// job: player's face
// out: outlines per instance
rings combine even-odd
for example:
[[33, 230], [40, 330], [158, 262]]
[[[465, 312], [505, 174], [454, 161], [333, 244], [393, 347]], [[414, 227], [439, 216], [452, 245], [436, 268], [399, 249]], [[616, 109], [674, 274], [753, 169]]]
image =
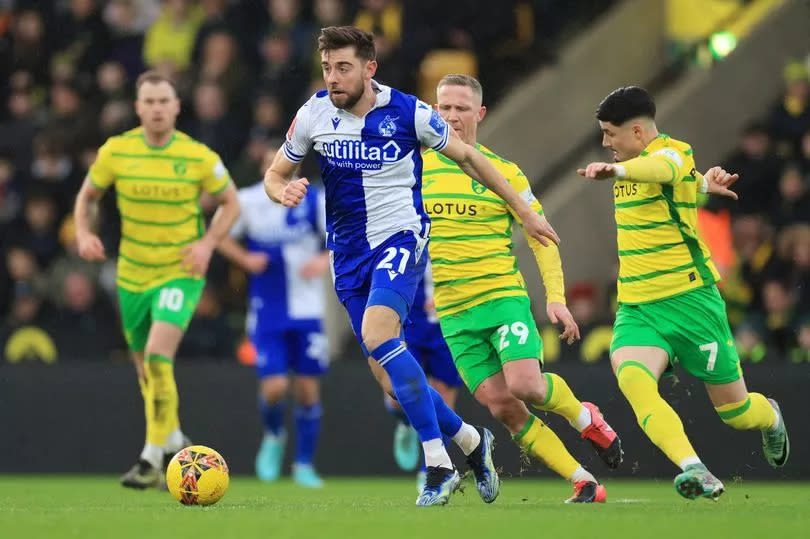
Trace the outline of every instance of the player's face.
[[466, 86], [445, 84], [437, 89], [437, 103], [436, 107], [439, 113], [465, 143], [470, 144], [475, 144], [477, 136], [477, 126], [486, 114], [486, 107], [481, 106], [481, 100], [470, 87]]
[[632, 121], [628, 121], [623, 124], [618, 126], [610, 122], [599, 121], [600, 127], [602, 131], [602, 146], [612, 150], [614, 161], [619, 162], [628, 160], [639, 156], [646, 146], [643, 141], [643, 132], [641, 126], [637, 123]]
[[151, 133], [164, 133], [173, 129], [180, 110], [179, 100], [172, 86], [168, 82], [163, 81], [155, 83], [144, 82], [139, 89], [136, 101], [136, 112], [139, 117], [144, 128]]
[[376, 71], [376, 61], [369, 61], [356, 57], [354, 46], [321, 52], [321, 63], [324, 81], [328, 90], [330, 99], [335, 107], [342, 109], [350, 109], [354, 107], [363, 95], [366, 85], [371, 79]]

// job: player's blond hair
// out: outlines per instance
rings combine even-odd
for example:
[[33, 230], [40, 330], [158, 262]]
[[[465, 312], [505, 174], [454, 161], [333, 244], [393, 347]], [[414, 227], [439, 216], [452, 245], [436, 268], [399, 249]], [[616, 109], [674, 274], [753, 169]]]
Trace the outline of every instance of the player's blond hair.
[[147, 70], [140, 75], [137, 79], [135, 85], [136, 95], [140, 88], [144, 83], [157, 84], [161, 82], [167, 82], [174, 90], [177, 95], [177, 88], [175, 82], [169, 77], [155, 70]]
[[449, 74], [442, 77], [437, 86], [437, 91], [444, 86], [450, 85], [455, 86], [462, 86], [471, 88], [473, 92], [479, 99], [483, 100], [483, 89], [481, 83], [475, 78], [469, 75], [461, 74]]

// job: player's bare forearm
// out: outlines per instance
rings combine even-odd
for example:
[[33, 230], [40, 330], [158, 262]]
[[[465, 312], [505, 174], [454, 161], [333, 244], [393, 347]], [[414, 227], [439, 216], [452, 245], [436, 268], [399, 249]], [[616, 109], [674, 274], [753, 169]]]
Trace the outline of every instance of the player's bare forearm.
[[219, 206], [213, 218], [210, 226], [203, 239], [213, 247], [218, 246], [221, 241], [226, 237], [235, 220], [239, 217], [240, 211], [240, 205], [235, 186], [230, 182], [223, 192], [218, 195]]
[[248, 269], [247, 259], [250, 252], [230, 236], [225, 236], [219, 243], [216, 248], [218, 252], [230, 261], [244, 269]]
[[74, 210], [74, 221], [76, 229], [76, 241], [79, 255], [85, 260], [99, 262], [106, 259], [104, 246], [100, 239], [93, 231], [98, 214], [98, 202], [105, 191], [95, 188], [87, 176], [76, 199]]
[[266, 172], [264, 180], [264, 187], [266, 193], [270, 199], [277, 203], [281, 203], [281, 198], [284, 188], [289, 181], [281, 176], [271, 168]]
[[532, 211], [528, 205], [511, 186], [486, 157], [473, 147], [456, 138], [451, 138], [445, 149], [445, 155], [456, 161], [459, 166], [466, 174], [497, 194], [520, 216]]
[[97, 224], [99, 201], [104, 192], [95, 188], [92, 184], [89, 178], [85, 178], [81, 188], [77, 196], [74, 207], [74, 221], [77, 235], [84, 235], [92, 233]]
[[269, 198], [275, 202], [281, 203], [283, 192], [288, 183], [292, 180], [293, 174], [297, 165], [289, 161], [284, 155], [282, 151], [277, 152], [271, 165], [265, 173], [264, 180], [264, 185], [265, 191]]

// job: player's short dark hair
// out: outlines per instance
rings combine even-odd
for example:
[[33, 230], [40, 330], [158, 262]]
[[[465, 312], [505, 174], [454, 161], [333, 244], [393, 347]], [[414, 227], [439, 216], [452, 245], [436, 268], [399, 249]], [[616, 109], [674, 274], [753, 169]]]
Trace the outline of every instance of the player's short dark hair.
[[321, 29], [321, 32], [318, 38], [318, 52], [329, 51], [351, 46], [355, 48], [355, 55], [365, 60], [376, 60], [376, 50], [372, 34], [353, 26], [329, 26]]
[[166, 82], [171, 85], [177, 95], [177, 88], [175, 83], [171, 78], [164, 75], [155, 70], [147, 70], [140, 75], [136, 80], [135, 87], [136, 95], [143, 83], [157, 84], [161, 82]]
[[474, 94], [483, 100], [483, 90], [482, 86], [478, 80], [470, 75], [460, 74], [449, 74], [442, 77], [437, 86], [437, 89], [447, 85], [462, 86], [471, 88]]
[[656, 108], [653, 98], [645, 89], [637, 86], [629, 86], [616, 89], [603, 99], [597, 108], [596, 115], [598, 120], [611, 123], [618, 126], [633, 118], [642, 117], [655, 118]]

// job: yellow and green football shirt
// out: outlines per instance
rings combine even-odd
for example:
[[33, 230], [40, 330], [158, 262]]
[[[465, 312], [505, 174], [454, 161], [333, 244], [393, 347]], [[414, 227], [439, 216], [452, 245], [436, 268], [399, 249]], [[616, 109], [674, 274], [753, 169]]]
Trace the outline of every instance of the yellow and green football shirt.
[[[703, 178], [696, 172], [691, 146], [662, 134], [649, 144], [640, 157], [621, 163], [626, 169], [625, 179], [616, 179], [614, 186], [615, 215], [620, 266], [618, 280], [618, 303], [639, 304], [673, 296], [717, 282], [720, 276], [711, 260], [709, 250], [698, 235], [696, 202], [698, 182]], [[653, 164], [663, 175], [663, 183], [641, 183]]]
[[190, 273], [182, 267], [182, 251], [184, 247], [201, 238], [206, 229], [199, 201], [201, 190], [215, 195], [224, 190], [230, 182], [230, 177], [217, 153], [178, 130], [164, 147], [151, 147], [144, 138], [143, 129], [139, 127], [108, 139], [99, 150], [97, 158], [88, 173], [91, 182], [97, 189], [106, 189], [114, 184], [121, 218], [121, 238], [118, 261], [118, 286], [133, 292], [144, 291], [174, 279], [191, 277]]
[[[424, 206], [432, 222], [429, 248], [434, 284], [434, 299], [439, 318], [459, 312], [493, 299], [527, 295], [524, 279], [518, 269], [517, 261], [512, 252], [512, 226], [517, 218], [503, 199], [464, 173], [455, 162], [433, 150], [427, 150], [423, 155], [422, 193]], [[544, 247], [533, 238], [529, 238], [544, 280], [548, 302], [564, 302], [563, 278], [559, 253], [555, 246]], [[542, 215], [542, 206], [532, 193], [527, 179], [518, 166], [496, 155], [481, 144], [476, 148], [483, 153], [531, 207]]]

